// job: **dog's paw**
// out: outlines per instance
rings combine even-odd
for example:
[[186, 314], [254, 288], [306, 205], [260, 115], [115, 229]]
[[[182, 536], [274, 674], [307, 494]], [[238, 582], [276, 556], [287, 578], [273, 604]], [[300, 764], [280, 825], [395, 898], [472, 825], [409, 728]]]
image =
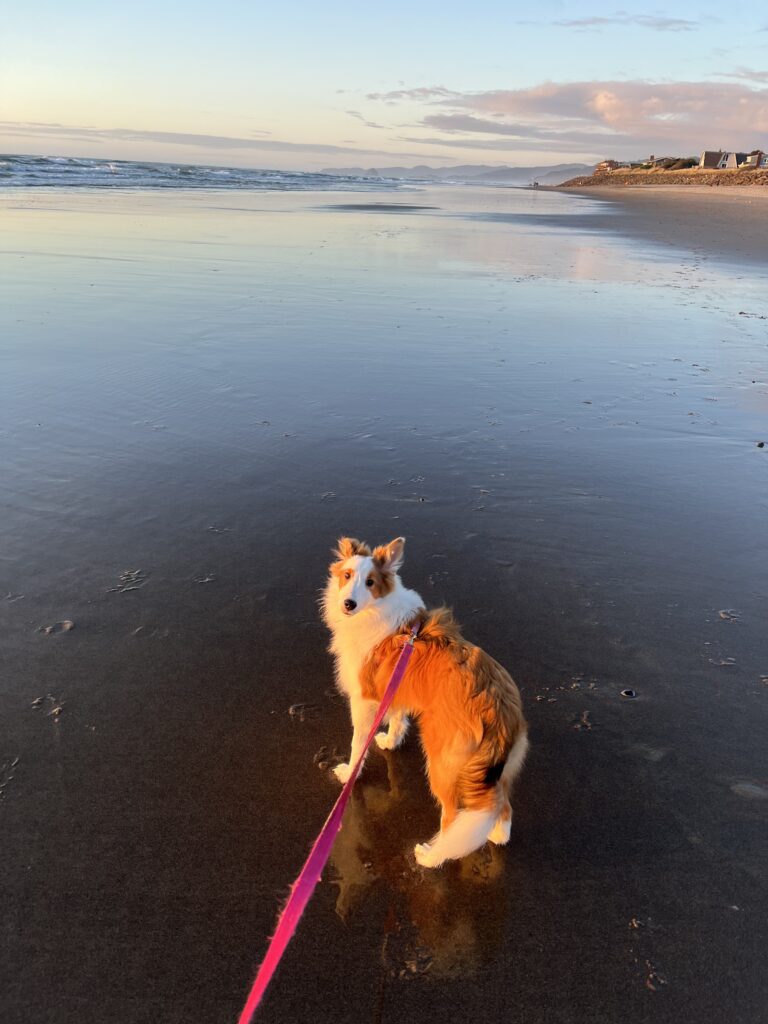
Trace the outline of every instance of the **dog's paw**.
[[488, 840], [495, 845], [504, 845], [509, 841], [511, 832], [511, 818], [504, 820], [497, 820], [497, 821], [488, 836]]
[[397, 744], [393, 740], [389, 733], [390, 732], [380, 732], [376, 734], [375, 740], [379, 748], [383, 750], [394, 750]]
[[435, 858], [432, 851], [432, 847], [428, 844], [417, 844], [414, 848], [414, 854], [416, 861], [420, 866], [430, 868], [439, 866], [439, 862]]
[[333, 769], [334, 774], [339, 781], [344, 784], [348, 781], [352, 771], [352, 766], [347, 763], [341, 763]]

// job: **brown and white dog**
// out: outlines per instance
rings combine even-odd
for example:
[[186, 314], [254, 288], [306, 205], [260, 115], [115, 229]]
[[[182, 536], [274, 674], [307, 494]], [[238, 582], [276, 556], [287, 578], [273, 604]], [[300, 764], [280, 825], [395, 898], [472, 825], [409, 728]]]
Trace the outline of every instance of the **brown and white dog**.
[[483, 651], [463, 638], [450, 610], [443, 608], [427, 611], [419, 594], [404, 587], [397, 573], [403, 562], [405, 540], [401, 537], [373, 550], [358, 540], [345, 537], [339, 540], [322, 600], [323, 617], [332, 634], [330, 649], [335, 656], [338, 688], [349, 698], [353, 730], [350, 760], [334, 769], [343, 784], [360, 755], [379, 704], [411, 626], [418, 622], [420, 626], [412, 657], [389, 712], [387, 731], [375, 737], [381, 749], [394, 749], [400, 745], [408, 729], [408, 715], [418, 716], [430, 787], [441, 807], [441, 830], [430, 842], [416, 845], [414, 852], [419, 865], [436, 868], [446, 860], [462, 858], [489, 841], [502, 845], [509, 840], [512, 815], [510, 796], [511, 784], [522, 766], [528, 748], [527, 731], [518, 688], [503, 667]]

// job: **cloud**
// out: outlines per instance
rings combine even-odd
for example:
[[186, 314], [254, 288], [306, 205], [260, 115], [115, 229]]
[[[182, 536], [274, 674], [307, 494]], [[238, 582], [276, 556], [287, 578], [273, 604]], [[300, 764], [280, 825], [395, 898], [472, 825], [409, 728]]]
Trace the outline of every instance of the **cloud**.
[[[104, 142], [146, 142], [216, 150], [241, 150], [283, 152], [314, 154], [359, 154], [391, 157], [390, 152], [322, 143], [300, 143], [277, 139], [260, 139], [139, 129], [102, 129], [90, 127], [34, 122], [0, 122], [0, 133], [9, 136], [41, 139]], [[418, 154], [399, 154], [410, 156]]]
[[561, 122], [574, 121], [572, 127], [601, 125], [642, 135], [658, 133], [664, 124], [668, 125], [667, 134], [673, 135], [683, 126], [687, 131], [729, 125], [737, 129], [747, 126], [758, 132], [768, 131], [768, 91], [730, 83], [696, 82], [594, 81], [567, 83], [547, 83], [528, 89], [466, 94], [460, 105], [472, 110], [516, 117], [522, 115]]
[[[551, 146], [568, 145], [602, 144], [608, 140], [616, 141], [620, 134], [614, 129], [596, 127], [592, 132], [582, 129], [573, 130], [564, 124], [558, 127], [548, 128], [532, 122], [511, 122], [497, 118], [493, 120], [466, 114], [437, 114], [424, 116], [422, 123], [424, 126], [438, 129], [450, 134], [462, 133], [467, 134], [475, 133], [508, 136], [527, 142], [532, 139], [539, 139]], [[472, 140], [469, 144], [476, 144], [476, 140]]]
[[404, 101], [413, 101], [420, 102], [438, 99], [447, 99], [462, 95], [457, 92], [441, 86], [432, 86], [398, 90], [382, 93], [373, 93], [367, 94], [367, 99], [392, 103]]
[[479, 118], [469, 114], [436, 114], [424, 116], [422, 123], [425, 126], [436, 128], [448, 133], [478, 133], [527, 137], [539, 131], [534, 125]]
[[386, 126], [375, 123], [368, 120], [360, 113], [358, 111], [350, 110], [345, 111], [349, 116], [358, 120], [368, 127], [378, 129], [387, 130]]
[[[434, 97], [428, 101], [433, 110], [421, 119], [422, 127], [437, 129], [449, 137], [459, 133], [495, 135], [497, 139], [540, 140], [551, 148], [593, 150], [629, 157], [648, 151], [667, 150], [685, 155], [716, 145], [751, 147], [768, 144], [768, 88], [755, 88], [746, 82], [764, 83], [763, 72], [742, 71], [744, 82], [668, 82], [630, 81], [546, 82], [533, 87], [515, 90], [498, 90], [460, 94], [444, 89], [450, 95], [435, 95], [435, 90], [401, 90], [404, 99], [428, 93]], [[455, 139], [444, 138], [442, 144], [456, 145]]]
[[596, 16], [572, 19], [561, 19], [551, 23], [557, 26], [585, 30], [617, 25], [622, 26], [637, 26], [657, 31], [686, 32], [695, 30], [699, 28], [698, 22], [685, 19], [646, 15], [630, 15], [623, 12], [617, 12], [612, 16]]
[[719, 74], [718, 77], [731, 78], [768, 85], [768, 71], [758, 71], [745, 68], [739, 68], [734, 71]]
[[567, 142], [557, 142], [533, 137], [524, 139], [507, 139], [447, 138], [436, 136], [402, 136], [397, 140], [412, 145], [438, 146], [449, 149], [460, 149], [468, 151], [485, 151], [502, 153], [511, 156], [521, 153], [546, 153], [554, 158], [581, 159], [588, 161], [594, 161], [605, 156], [606, 152], [604, 148]]

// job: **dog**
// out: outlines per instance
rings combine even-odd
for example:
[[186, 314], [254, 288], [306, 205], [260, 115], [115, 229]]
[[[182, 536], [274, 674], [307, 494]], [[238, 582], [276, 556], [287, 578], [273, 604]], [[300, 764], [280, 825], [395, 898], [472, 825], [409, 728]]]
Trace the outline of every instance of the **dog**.
[[398, 574], [403, 562], [405, 539], [401, 537], [373, 549], [352, 537], [340, 538], [321, 600], [323, 618], [332, 635], [330, 650], [334, 656], [337, 685], [349, 700], [353, 731], [349, 762], [338, 765], [334, 774], [344, 784], [360, 756], [394, 666], [414, 624], [419, 626], [410, 662], [386, 719], [387, 729], [375, 737], [380, 749], [395, 750], [406, 736], [410, 716], [418, 717], [430, 788], [441, 808], [440, 831], [430, 841], [414, 846], [415, 860], [424, 867], [438, 867], [447, 860], [460, 859], [490, 841], [502, 846], [509, 840], [512, 817], [510, 794], [513, 781], [522, 767], [528, 749], [527, 728], [518, 687], [503, 667], [478, 647], [465, 640], [451, 611], [445, 607], [427, 611], [419, 593], [405, 588]]

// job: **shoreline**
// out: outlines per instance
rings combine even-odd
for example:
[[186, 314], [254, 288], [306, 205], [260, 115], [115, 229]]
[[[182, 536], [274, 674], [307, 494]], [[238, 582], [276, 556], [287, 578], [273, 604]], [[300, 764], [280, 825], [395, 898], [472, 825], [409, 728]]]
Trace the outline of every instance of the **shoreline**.
[[729, 185], [722, 189], [705, 184], [687, 184], [668, 182], [650, 185], [637, 183], [629, 184], [610, 184], [602, 181], [600, 184], [591, 186], [582, 184], [578, 185], [539, 186], [539, 190], [543, 190], [564, 193], [575, 193], [589, 195], [597, 193], [609, 195], [638, 194], [657, 194], [696, 195], [728, 198], [747, 198], [768, 199], [768, 188], [763, 189], [759, 187], [746, 185]]

